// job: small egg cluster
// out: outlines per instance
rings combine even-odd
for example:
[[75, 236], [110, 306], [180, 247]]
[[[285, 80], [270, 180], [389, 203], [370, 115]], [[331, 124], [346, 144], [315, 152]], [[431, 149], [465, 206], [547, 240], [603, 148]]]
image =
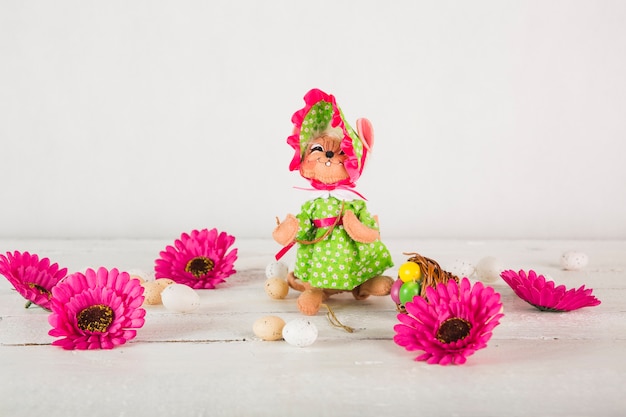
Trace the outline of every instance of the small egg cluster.
[[265, 282], [264, 288], [267, 295], [274, 299], [284, 299], [287, 295], [289, 290], [289, 286], [286, 280], [288, 273], [288, 268], [283, 262], [273, 262], [268, 264], [265, 271], [267, 279]]
[[275, 341], [283, 339], [292, 346], [303, 347], [309, 346], [315, 342], [318, 336], [318, 329], [309, 319], [303, 318], [296, 318], [286, 323], [283, 319], [277, 316], [266, 316], [258, 319], [253, 325], [253, 331], [256, 336], [266, 341]]
[[[462, 277], [474, 278], [483, 282], [496, 282], [500, 277], [501, 273], [506, 269], [502, 267], [501, 262], [496, 258], [492, 256], [486, 256], [479, 260], [475, 266], [471, 263], [464, 260], [457, 259], [446, 268], [450, 272], [457, 276]], [[566, 251], [561, 255], [560, 264], [564, 270], [573, 271], [582, 269], [588, 265], [588, 257], [585, 253], [578, 251]]]
[[138, 279], [144, 288], [144, 305], [158, 305], [162, 304], [167, 310], [175, 312], [186, 313], [196, 310], [200, 305], [200, 300], [199, 296], [195, 290], [183, 284], [179, 284], [172, 280], [167, 278], [152, 279], [145, 272], [137, 271], [130, 274], [132, 278]]
[[414, 297], [420, 295], [421, 291], [423, 275], [420, 266], [414, 262], [408, 261], [401, 265], [398, 271], [398, 277], [391, 287], [390, 294], [393, 301], [398, 305], [402, 306], [407, 302], [412, 301]]
[[[314, 323], [305, 318], [297, 318], [286, 323], [283, 319], [277, 316], [264, 316], [255, 321], [253, 325], [253, 331], [256, 336], [265, 341], [270, 341], [285, 340], [288, 344], [299, 347], [305, 347], [311, 345], [316, 341], [318, 334], [318, 330]], [[283, 262], [272, 262], [266, 266], [266, 279], [264, 289], [267, 295], [273, 299], [284, 299], [287, 295], [289, 291], [289, 285], [287, 281], [288, 268]]]
[[489, 283], [497, 281], [500, 277], [501, 273], [504, 269], [498, 259], [492, 256], [488, 256], [481, 258], [474, 266], [472, 263], [465, 260], [458, 259], [456, 260], [446, 267], [446, 270], [460, 278], [466, 277], [469, 278], [473, 278], [483, 282]]

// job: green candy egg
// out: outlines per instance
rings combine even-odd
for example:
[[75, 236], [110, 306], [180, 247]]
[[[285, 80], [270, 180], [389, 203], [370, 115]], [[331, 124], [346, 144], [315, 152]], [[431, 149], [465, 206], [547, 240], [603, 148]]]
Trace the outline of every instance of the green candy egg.
[[404, 283], [401, 287], [399, 293], [399, 298], [401, 303], [404, 304], [410, 301], [412, 301], [415, 296], [420, 294], [421, 286], [419, 282], [415, 281], [410, 281]]

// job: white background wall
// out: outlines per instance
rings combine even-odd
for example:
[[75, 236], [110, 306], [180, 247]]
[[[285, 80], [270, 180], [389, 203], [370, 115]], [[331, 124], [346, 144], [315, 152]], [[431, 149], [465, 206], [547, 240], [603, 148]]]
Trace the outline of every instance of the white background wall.
[[313, 86], [334, 94], [349, 120], [368, 116], [376, 131], [376, 147], [358, 189], [368, 197], [370, 210], [380, 215], [383, 237], [501, 238], [626, 238], [626, 2], [620, 1], [292, 1], [216, 0], [206, 1], [28, 1], [0, 1], [0, 237], [172, 237], [195, 228], [216, 227], [241, 237], [270, 237], [275, 217], [298, 211], [302, 196], [291, 188], [308, 184], [287, 167], [293, 152], [286, 143], [292, 113], [303, 106], [302, 96]]

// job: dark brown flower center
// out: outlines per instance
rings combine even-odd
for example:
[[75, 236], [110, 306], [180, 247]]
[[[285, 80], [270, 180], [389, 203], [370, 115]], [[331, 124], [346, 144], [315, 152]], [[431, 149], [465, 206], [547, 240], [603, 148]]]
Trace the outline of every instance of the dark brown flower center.
[[51, 292], [45, 288], [37, 284], [31, 283], [28, 284], [29, 288], [37, 290], [40, 294], [45, 295], [49, 300], [51, 297]]
[[114, 317], [114, 311], [108, 306], [100, 304], [101, 305], [94, 305], [86, 308], [77, 315], [77, 326], [84, 331], [97, 332], [102, 333], [106, 331], [113, 321]]
[[437, 332], [436, 339], [443, 343], [451, 343], [463, 339], [468, 336], [472, 327], [471, 323], [458, 317], [453, 317], [442, 322]]
[[185, 267], [185, 271], [192, 274], [197, 278], [204, 276], [214, 268], [214, 263], [211, 259], [204, 257], [200, 256], [190, 260]]

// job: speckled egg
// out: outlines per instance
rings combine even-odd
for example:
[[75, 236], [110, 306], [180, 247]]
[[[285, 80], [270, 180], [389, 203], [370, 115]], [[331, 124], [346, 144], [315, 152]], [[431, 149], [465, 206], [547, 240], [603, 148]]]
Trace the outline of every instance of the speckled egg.
[[282, 336], [288, 344], [299, 347], [305, 347], [311, 345], [316, 341], [318, 334], [318, 330], [314, 323], [312, 323], [309, 319], [303, 318], [299, 318], [292, 320], [285, 325], [282, 331]]
[[137, 280], [142, 284], [146, 282], [146, 281], [142, 276], [138, 275], [130, 274], [129, 272], [129, 276], [131, 279], [135, 279]]
[[285, 321], [281, 318], [276, 316], [265, 316], [255, 321], [253, 325], [253, 331], [256, 336], [266, 341], [274, 341], [279, 340], [283, 338], [282, 333], [283, 329], [285, 325]]
[[585, 253], [576, 251], [568, 251], [562, 254], [560, 262], [563, 269], [568, 270], [579, 270], [587, 266], [588, 262], [588, 257]]
[[289, 291], [289, 284], [284, 279], [277, 277], [273, 277], [267, 279], [264, 286], [265, 291], [270, 298], [277, 299], [284, 299], [287, 295]]
[[476, 265], [475, 269], [475, 273], [477, 277], [480, 281], [487, 282], [494, 282], [498, 280], [503, 269], [498, 261], [499, 260], [492, 256], [488, 256], [481, 259]]
[[288, 269], [287, 265], [282, 262], [276, 261], [268, 264], [265, 271], [267, 278], [278, 277], [284, 279], [286, 279], [288, 273]]
[[185, 313], [191, 312], [197, 309], [200, 305], [200, 298], [197, 292], [192, 288], [182, 284], [178, 284], [174, 283], [167, 286], [161, 293], [162, 303], [168, 310], [176, 312]]
[[146, 281], [141, 284], [144, 288], [144, 304], [151, 305], [157, 305], [162, 303], [161, 295], [162, 289], [155, 281]]
[[461, 278], [466, 277], [470, 277], [474, 274], [475, 268], [473, 264], [465, 260], [457, 259], [447, 266], [446, 266], [445, 270]]
[[161, 289], [162, 290], [166, 288], [168, 286], [175, 283], [176, 282], [168, 278], [160, 278], [155, 280], [156, 283]]
[[154, 280], [154, 274], [149, 273], [141, 269], [131, 269], [127, 271], [130, 277], [138, 280], [143, 283], [144, 282]]

